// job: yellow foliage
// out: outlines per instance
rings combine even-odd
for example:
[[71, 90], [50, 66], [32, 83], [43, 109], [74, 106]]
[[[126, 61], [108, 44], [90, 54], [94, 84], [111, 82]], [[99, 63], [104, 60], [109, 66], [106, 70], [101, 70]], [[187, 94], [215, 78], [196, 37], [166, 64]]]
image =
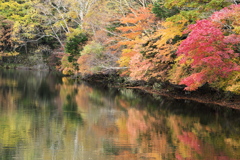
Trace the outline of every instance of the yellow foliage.
[[240, 143], [239, 139], [227, 138], [226, 139], [225, 137], [224, 142], [232, 146], [236, 147], [240, 147]]
[[124, 56], [122, 57], [116, 62], [119, 63], [121, 67], [125, 67], [129, 66], [130, 58], [131, 57]]
[[65, 75], [70, 75], [74, 73], [74, 69], [69, 67], [67, 67], [63, 69], [62, 73]]
[[190, 65], [193, 61], [193, 59], [190, 59], [188, 60], [184, 63], [180, 63], [180, 61], [183, 57], [183, 55], [180, 56], [179, 56], [174, 60], [174, 64], [168, 74], [169, 74], [169, 78], [170, 82], [174, 84], [178, 84], [181, 81], [179, 80], [189, 75], [189, 73], [188, 73]]
[[84, 31], [78, 28], [74, 29], [75, 28], [70, 28], [69, 27], [70, 31], [69, 33], [66, 33], [67, 37], [68, 40], [75, 37], [76, 36], [84, 32]]
[[64, 75], [70, 75], [74, 73], [74, 68], [73, 64], [68, 61], [69, 54], [67, 54], [63, 56], [61, 60], [61, 64], [62, 72]]
[[15, 15], [15, 14], [11, 16], [11, 18], [16, 19], [20, 19], [20, 15]]
[[2, 54], [4, 56], [15, 56], [19, 54], [19, 52], [13, 51], [14, 52], [10, 52]]
[[226, 88], [226, 91], [230, 91], [237, 94], [240, 94], [240, 82], [238, 82], [238, 83], [230, 86]]
[[236, 7], [235, 10], [235, 12], [231, 12], [229, 16], [230, 18], [231, 19], [232, 19], [233, 30], [236, 34], [240, 34], [240, 13], [239, 15], [240, 11], [240, 7]]
[[162, 25], [164, 28], [158, 30], [154, 35], [155, 38], [159, 38], [160, 36], [160, 39], [154, 44], [157, 45], [159, 47], [161, 47], [167, 43], [168, 42], [172, 43], [172, 39], [173, 39], [177, 36], [182, 36], [182, 32], [184, 28], [183, 29], [183, 25], [177, 25], [172, 22], [163, 22]]
[[214, 84], [213, 85], [213, 86], [217, 86], [217, 87], [219, 86], [225, 90], [228, 91], [232, 92], [236, 94], [240, 94], [240, 72], [238, 71], [236, 71], [232, 73], [228, 78], [224, 79], [222, 79], [218, 82]]
[[240, 94], [240, 72], [238, 71], [234, 72], [233, 73], [230, 77], [230, 78], [227, 79], [227, 86], [225, 90], [228, 91], [230, 91], [237, 94]]
[[77, 19], [77, 13], [73, 11], [69, 11], [68, 14], [68, 16], [74, 19]]
[[122, 52], [123, 53], [128, 53], [132, 51], [132, 49], [126, 48], [127, 49], [123, 49]]
[[240, 25], [235, 27], [234, 27], [233, 31], [238, 34], [240, 34]]

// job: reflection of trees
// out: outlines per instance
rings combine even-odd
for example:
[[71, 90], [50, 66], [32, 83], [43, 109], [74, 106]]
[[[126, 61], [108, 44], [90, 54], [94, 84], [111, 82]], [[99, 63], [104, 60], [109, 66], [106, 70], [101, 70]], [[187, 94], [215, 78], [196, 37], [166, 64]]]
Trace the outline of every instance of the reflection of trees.
[[[114, 155], [115, 159], [153, 159], [203, 159], [207, 160], [216, 158], [221, 159], [233, 159], [240, 156], [236, 152], [236, 148], [239, 148], [240, 142], [238, 137], [239, 133], [239, 120], [236, 118], [230, 119], [235, 113], [228, 109], [222, 110], [214, 107], [210, 108], [206, 107], [202, 104], [195, 103], [187, 101], [183, 101], [161, 98], [161, 102], [148, 99], [143, 99], [135, 94], [132, 90], [122, 90], [113, 96], [111, 92], [101, 92], [94, 90], [90, 87], [82, 85], [78, 91], [77, 97], [78, 107], [82, 108], [81, 110], [87, 111], [93, 117], [86, 117], [93, 133], [98, 137], [104, 139], [102, 145], [104, 153], [109, 155]], [[106, 99], [112, 96], [115, 100], [110, 103]], [[84, 94], [88, 91], [88, 95]], [[94, 101], [90, 101], [93, 99], [94, 94]]]
[[14, 106], [18, 105], [18, 107], [22, 106], [27, 107], [27, 106], [36, 107], [42, 106], [44, 104], [48, 103], [49, 99], [53, 99], [56, 95], [56, 91], [58, 91], [53, 87], [55, 86], [50, 85], [56, 78], [46, 72], [40, 72], [27, 71], [23, 70], [18, 72], [10, 70], [6, 70], [8, 71], [1, 71], [0, 76], [0, 93], [1, 99], [0, 103], [2, 107], [7, 107], [6, 105], [8, 105], [8, 107], [14, 107]]
[[[0, 151], [1, 155], [0, 158], [5, 159], [12, 159], [11, 154], [16, 154], [16, 156], [24, 156], [19, 154], [18, 149], [22, 146], [26, 144], [34, 145], [32, 144], [36, 142], [32, 140], [37, 137], [41, 137], [41, 126], [49, 123], [42, 119], [50, 116], [50, 107], [53, 103], [53, 99], [57, 94], [57, 90], [54, 89], [54, 86], [49, 85], [51, 81], [54, 81], [54, 78], [49, 75], [45, 72], [19, 71], [18, 72], [10, 70], [5, 71], [0, 71], [0, 110], [1, 108], [0, 117], [0, 145]], [[46, 114], [42, 114], [44, 109], [46, 109]], [[43, 92], [44, 89], [47, 92]], [[27, 159], [33, 159], [32, 157]]]
[[[45, 78], [35, 78], [29, 73], [27, 77], [20, 74], [6, 73], [1, 73], [0, 88], [1, 96], [0, 103], [1, 107], [0, 118], [0, 159], [13, 159], [10, 154], [21, 159], [54, 159], [58, 160], [65, 159], [92, 159], [103, 160], [107, 159], [124, 160], [154, 159], [158, 160], [167, 159], [201, 159], [205, 160], [216, 159], [226, 159], [228, 160], [239, 159], [240, 154], [240, 143], [239, 134], [240, 130], [238, 114], [231, 110], [224, 110], [204, 107], [204, 105], [186, 101], [173, 100], [162, 97], [157, 101], [151, 99], [145, 94], [136, 94], [135, 91], [127, 89], [111, 89], [109, 90], [105, 88], [72, 83], [65, 78], [57, 83], [54, 82], [55, 78], [48, 75], [42, 76]], [[23, 146], [28, 149], [22, 149]]]
[[[156, 104], [154, 109], [154, 103], [147, 103], [139, 99], [135, 100], [135, 108], [131, 107], [129, 99], [119, 96], [116, 97], [118, 106], [123, 108], [127, 114], [122, 114], [116, 121], [118, 128], [118, 137], [111, 143], [125, 146], [125, 149], [115, 146], [118, 150], [116, 157], [116, 159], [139, 159], [143, 158], [164, 159], [217, 159], [235, 159], [240, 156], [235, 153], [240, 153], [236, 148], [239, 148], [240, 141], [239, 140], [239, 127], [233, 123], [236, 119], [233, 122], [230, 117], [234, 115], [234, 112], [227, 110], [217, 111], [212, 108], [208, 108], [201, 104], [196, 104], [195, 111], [191, 109], [193, 104], [188, 102], [186, 104], [179, 101], [174, 102], [173, 100], [169, 101], [169, 100], [162, 101], [161, 105]], [[227, 120], [229, 124], [233, 124], [233, 129], [224, 127]], [[228, 119], [223, 119], [220, 115], [224, 115]]]

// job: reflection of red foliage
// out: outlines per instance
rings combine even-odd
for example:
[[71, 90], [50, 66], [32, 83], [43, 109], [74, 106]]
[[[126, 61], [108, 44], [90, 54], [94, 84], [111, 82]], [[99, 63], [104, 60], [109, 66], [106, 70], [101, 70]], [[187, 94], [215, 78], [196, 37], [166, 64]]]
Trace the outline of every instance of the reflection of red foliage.
[[204, 160], [236, 160], [238, 159], [234, 159], [227, 157], [229, 156], [225, 156], [225, 154], [221, 152], [216, 152], [218, 151], [214, 150], [214, 147], [208, 144], [206, 144], [202, 143], [194, 133], [190, 132], [183, 132], [183, 134], [178, 136], [179, 141], [189, 147], [190, 151], [191, 151], [189, 157], [182, 157], [181, 153], [177, 152], [176, 152], [175, 156], [177, 160], [195, 160], [196, 158], [195, 156], [194, 158], [194, 153], [191, 152], [194, 151], [202, 157], [201, 159]]
[[[217, 155], [216, 160], [235, 160], [233, 159], [232, 159], [226, 156], [218, 156]], [[237, 160], [237, 159], [236, 158], [236, 160]]]
[[145, 120], [144, 119], [144, 115], [145, 111], [144, 113], [138, 110], [133, 109], [129, 109], [128, 114], [129, 117], [127, 122], [127, 126], [129, 134], [132, 136], [132, 139], [136, 139], [138, 135], [139, 131], [143, 132], [147, 130], [147, 128], [148, 128]]
[[193, 160], [195, 159], [188, 158], [184, 158], [178, 153], [176, 153], [175, 156], [177, 160]]
[[183, 135], [178, 136], [178, 138], [180, 141], [181, 142], [185, 144], [193, 149], [195, 149], [193, 150], [200, 154], [201, 152], [201, 141], [199, 140], [198, 139], [192, 132], [183, 132]]

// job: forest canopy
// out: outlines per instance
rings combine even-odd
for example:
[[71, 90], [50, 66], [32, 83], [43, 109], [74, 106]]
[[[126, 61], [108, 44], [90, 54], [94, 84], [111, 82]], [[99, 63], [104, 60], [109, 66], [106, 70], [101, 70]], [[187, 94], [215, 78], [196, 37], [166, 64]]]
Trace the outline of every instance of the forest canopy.
[[149, 82], [168, 82], [177, 85], [184, 85], [186, 91], [193, 91], [206, 84], [216, 89], [240, 94], [240, 2], [236, 0], [199, 0], [195, 1], [183, 0], [66, 0], [0, 0], [0, 56], [13, 55], [19, 54], [24, 55], [31, 56], [35, 54], [39, 54], [44, 51], [49, 51], [49, 60], [54, 67], [66, 74], [81, 74], [83, 75], [101, 73], [110, 73], [117, 70], [120, 75], [135, 80], [141, 80]]

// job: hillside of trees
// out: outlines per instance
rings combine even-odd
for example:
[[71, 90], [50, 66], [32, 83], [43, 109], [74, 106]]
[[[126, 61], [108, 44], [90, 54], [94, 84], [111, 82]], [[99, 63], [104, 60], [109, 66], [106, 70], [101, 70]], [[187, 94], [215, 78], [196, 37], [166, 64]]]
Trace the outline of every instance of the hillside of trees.
[[[23, 55], [27, 57], [27, 61], [39, 60], [40, 55], [45, 56], [47, 65], [67, 75], [79, 75], [83, 76], [101, 73], [108, 74], [117, 72], [121, 76], [131, 80], [162, 83], [160, 82], [167, 82], [176, 85], [182, 85], [186, 91], [194, 91], [206, 84], [215, 89], [233, 93], [240, 94], [240, 0], [197, 0], [193, 1], [187, 0], [0, 0], [0, 63], [2, 63], [6, 57], [17, 57]], [[11, 63], [17, 64], [21, 63], [18, 58], [14, 58]]]

